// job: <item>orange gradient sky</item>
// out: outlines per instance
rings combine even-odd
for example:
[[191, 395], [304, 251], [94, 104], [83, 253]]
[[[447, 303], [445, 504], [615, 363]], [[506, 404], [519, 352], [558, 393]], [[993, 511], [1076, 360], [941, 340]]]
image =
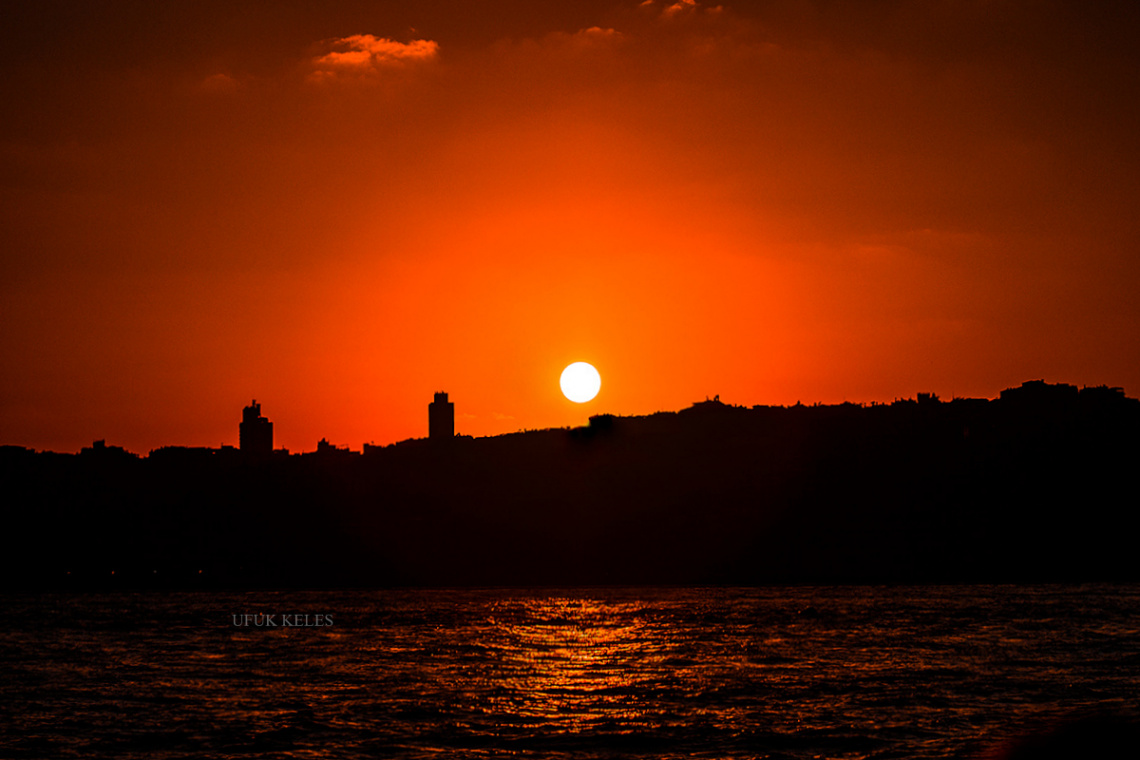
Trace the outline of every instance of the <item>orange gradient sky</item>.
[[[442, 389], [456, 402], [456, 430], [476, 436], [585, 423], [589, 414], [675, 410], [714, 394], [739, 405], [888, 401], [917, 393], [987, 397], [1027, 379], [1120, 386], [1140, 394], [1140, 142], [1140, 24], [1133, 4], [1034, 2], [499, 2], [46, 2], [4, 6], [0, 23], [0, 351], [0, 442], [71, 452], [99, 437], [142, 453], [162, 445], [236, 445], [241, 407], [256, 397], [275, 426], [276, 445], [311, 451], [320, 437], [355, 448], [427, 435], [427, 402]], [[588, 405], [571, 404], [558, 391], [561, 369], [581, 359], [601, 370], [603, 391]]]

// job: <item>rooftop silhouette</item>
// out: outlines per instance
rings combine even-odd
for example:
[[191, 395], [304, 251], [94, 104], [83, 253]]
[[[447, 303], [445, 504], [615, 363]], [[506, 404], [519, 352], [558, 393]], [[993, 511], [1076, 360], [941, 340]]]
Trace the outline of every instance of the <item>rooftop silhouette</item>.
[[273, 425], [269, 420], [261, 415], [261, 406], [254, 399], [250, 405], [243, 409], [242, 420], [239, 426], [239, 442], [240, 450], [245, 454], [267, 456], [273, 452]]
[[433, 401], [429, 406], [429, 438], [434, 441], [450, 441], [454, 436], [454, 403], [449, 401], [447, 392], [436, 392]]

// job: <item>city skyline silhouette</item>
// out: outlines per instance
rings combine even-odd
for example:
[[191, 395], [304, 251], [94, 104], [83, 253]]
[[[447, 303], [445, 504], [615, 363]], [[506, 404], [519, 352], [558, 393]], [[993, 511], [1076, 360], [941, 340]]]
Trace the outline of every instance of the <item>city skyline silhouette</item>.
[[308, 453], [272, 449], [272, 425], [256, 401], [242, 409], [240, 448], [163, 446], [141, 457], [101, 439], [75, 456], [0, 446], [0, 457], [16, 542], [7, 546], [7, 585], [16, 588], [153, 588], [271, 586], [654, 584], [666, 583], [1118, 581], [1140, 579], [1140, 563], [1127, 548], [1138, 518], [1118, 500], [1136, 487], [1131, 463], [1140, 453], [1140, 402], [1109, 386], [1084, 387], [1033, 380], [1002, 391], [996, 399], [940, 399], [935, 393], [874, 405], [733, 406], [713, 397], [678, 411], [639, 416], [592, 415], [586, 425], [476, 438], [454, 431], [455, 402], [439, 391], [427, 405], [428, 436], [355, 451], [322, 438]]
[[[1052, 405], [1071, 406], [1080, 399], [1088, 406], [1120, 409], [1122, 401], [1133, 402], [1123, 388], [1104, 385], [1078, 387], [1068, 383], [1050, 383], [1043, 379], [1023, 381], [1019, 386], [1002, 389], [997, 398], [954, 398], [947, 401], [976, 405], [995, 400], [1004, 400], [1025, 406], [1035, 404], [1044, 407]], [[331, 445], [325, 436], [315, 443], [314, 451], [333, 450], [359, 453], [423, 439], [438, 441], [458, 437], [472, 439], [455, 430], [455, 402], [449, 400], [447, 392], [435, 392], [432, 400], [427, 406], [426, 434], [377, 446], [374, 439], [354, 449], [349, 445]], [[261, 405], [255, 398], [243, 409], [238, 428], [238, 444], [235, 450], [264, 457], [272, 452], [288, 455], [290, 451], [283, 447], [273, 448], [273, 422], [261, 414]], [[914, 403], [925, 405], [942, 402], [937, 393], [919, 392], [914, 398], [880, 402], [855, 403], [844, 401], [842, 405], [862, 408]], [[725, 404], [716, 393], [713, 398], [693, 402], [690, 409], [729, 408], [754, 410], [776, 408], [772, 405], [756, 404], [750, 406]], [[647, 415], [617, 415], [608, 411], [588, 415], [587, 424], [592, 427], [600, 420], [643, 417]], [[150, 450], [168, 449], [233, 450], [235, 446], [223, 442], [216, 449], [200, 446], [192, 447], [168, 443]], [[95, 440], [91, 447], [82, 447], [81, 452], [107, 448], [106, 438]], [[518, 430], [498, 435], [512, 435], [527, 432], [540, 432], [556, 428], [537, 428], [531, 431]], [[10, 449], [34, 449], [0, 441], [0, 446]], [[648, 416], [676, 413], [660, 409]], [[814, 401], [812, 407], [831, 406]], [[43, 449], [43, 453], [66, 453]], [[126, 451], [122, 446], [111, 446], [115, 449]], [[565, 430], [583, 425], [558, 428]], [[795, 407], [805, 406], [800, 401]]]

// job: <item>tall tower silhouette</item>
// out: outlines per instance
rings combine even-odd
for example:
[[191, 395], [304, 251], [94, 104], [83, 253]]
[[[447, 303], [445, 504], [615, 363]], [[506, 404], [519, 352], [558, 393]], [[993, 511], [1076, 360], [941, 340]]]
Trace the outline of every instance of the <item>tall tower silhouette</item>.
[[266, 418], [261, 416], [261, 409], [260, 404], [253, 400], [250, 406], [243, 408], [242, 421], [239, 426], [239, 445], [242, 452], [250, 454], [267, 455], [272, 453], [273, 447], [273, 424]]
[[447, 392], [437, 392], [434, 396], [434, 401], [429, 404], [429, 439], [434, 441], [445, 440], [450, 440], [454, 438], [454, 403], [449, 401]]

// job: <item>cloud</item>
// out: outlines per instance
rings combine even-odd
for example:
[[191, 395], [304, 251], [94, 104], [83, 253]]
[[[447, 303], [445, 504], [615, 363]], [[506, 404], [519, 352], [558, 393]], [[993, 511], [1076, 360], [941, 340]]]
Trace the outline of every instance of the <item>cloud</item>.
[[203, 92], [214, 94], [228, 95], [237, 92], [240, 88], [240, 84], [234, 77], [221, 73], [217, 73], [206, 78], [199, 83], [199, 89]]
[[670, 17], [683, 12], [696, 10], [698, 3], [694, 0], [682, 0], [667, 6], [663, 11], [663, 16]]
[[419, 39], [406, 43], [367, 34], [357, 34], [327, 42], [328, 51], [314, 57], [312, 61], [313, 70], [309, 78], [314, 81], [322, 81], [343, 76], [373, 75], [385, 68], [401, 67], [409, 63], [426, 61], [436, 58], [439, 44], [433, 40]]
[[[674, 2], [665, 2], [659, 15], [665, 19], [684, 16], [692, 16], [699, 13], [708, 14], [719, 14], [725, 9], [720, 5], [709, 7], [703, 6], [696, 0], [678, 0]], [[652, 9], [656, 7], [652, 0], [641, 3], [640, 8]]]
[[598, 42], [621, 38], [622, 35], [613, 28], [605, 28], [593, 26], [579, 31], [573, 36], [577, 39], [590, 42]]
[[605, 28], [597, 26], [588, 27], [571, 34], [556, 32], [547, 35], [543, 42], [544, 46], [550, 49], [580, 52], [591, 50], [618, 43], [623, 39], [624, 35], [613, 28]]

